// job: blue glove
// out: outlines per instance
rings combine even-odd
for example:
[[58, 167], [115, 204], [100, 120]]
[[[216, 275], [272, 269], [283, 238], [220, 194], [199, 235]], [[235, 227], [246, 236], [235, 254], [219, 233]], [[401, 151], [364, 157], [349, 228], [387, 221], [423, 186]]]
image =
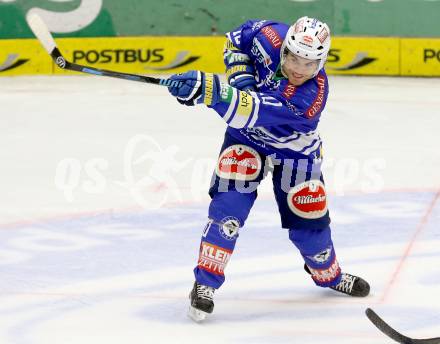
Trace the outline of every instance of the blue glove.
[[212, 106], [216, 104], [220, 101], [220, 82], [217, 75], [210, 73], [206, 73], [199, 71], [189, 71], [185, 73], [172, 75], [169, 79], [173, 81], [177, 81], [180, 83], [173, 83], [176, 84], [180, 84], [180, 87], [172, 84], [168, 89], [171, 94], [176, 97], [179, 103], [190, 106], [203, 103], [209, 106]]
[[240, 90], [249, 91], [256, 91], [256, 86], [255, 71], [251, 61], [247, 54], [235, 51], [229, 51], [225, 54], [226, 74], [227, 78], [230, 85]]

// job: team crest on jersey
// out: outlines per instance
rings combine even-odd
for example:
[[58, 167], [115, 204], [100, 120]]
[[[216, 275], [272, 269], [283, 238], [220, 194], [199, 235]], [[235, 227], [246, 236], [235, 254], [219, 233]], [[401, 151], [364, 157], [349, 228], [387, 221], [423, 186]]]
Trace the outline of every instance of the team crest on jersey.
[[302, 183], [292, 188], [289, 192], [287, 198], [289, 207], [293, 213], [303, 218], [310, 219], [319, 219], [327, 213], [327, 204], [325, 188], [324, 184], [319, 180], [310, 180]]
[[245, 145], [233, 145], [228, 147], [221, 153], [216, 166], [216, 173], [220, 178], [246, 181], [255, 180], [261, 171], [262, 163], [261, 158], [257, 151]]
[[236, 217], [228, 216], [230, 217], [225, 217], [221, 222], [221, 226], [219, 226], [219, 231], [221, 236], [227, 240], [234, 240], [238, 237], [238, 233], [240, 226], [240, 222]]

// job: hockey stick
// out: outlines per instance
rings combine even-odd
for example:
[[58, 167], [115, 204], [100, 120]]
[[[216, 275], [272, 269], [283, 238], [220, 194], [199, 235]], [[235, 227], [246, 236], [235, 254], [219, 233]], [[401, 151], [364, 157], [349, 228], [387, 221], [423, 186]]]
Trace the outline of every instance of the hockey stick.
[[58, 48], [44, 21], [37, 14], [34, 13], [27, 15], [26, 20], [31, 29], [44, 48], [60, 68], [95, 75], [112, 77], [122, 79], [166, 86], [175, 86], [179, 87], [184, 83], [176, 81], [173, 81], [169, 79], [151, 77], [133, 74], [118, 72], [90, 67], [72, 63], [66, 60], [61, 53]]
[[399, 343], [406, 344], [440, 344], [440, 337], [433, 338], [419, 339], [414, 339], [403, 335], [395, 330], [374, 312], [371, 308], [367, 308], [365, 312], [369, 320], [382, 332], [390, 338]]

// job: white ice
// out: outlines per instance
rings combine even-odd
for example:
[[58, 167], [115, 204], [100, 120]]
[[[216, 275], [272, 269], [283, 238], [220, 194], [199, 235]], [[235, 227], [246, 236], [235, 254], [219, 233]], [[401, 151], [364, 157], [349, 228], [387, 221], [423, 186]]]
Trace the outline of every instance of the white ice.
[[440, 233], [440, 155], [438, 142], [440, 127], [440, 79], [365, 77], [330, 77], [331, 94], [320, 124], [324, 144], [326, 184], [329, 192], [333, 234], [338, 257], [344, 270], [362, 276], [371, 283], [372, 295], [363, 299], [353, 299], [315, 286], [302, 269], [302, 260], [280, 226], [269, 180], [263, 182], [258, 199], [240, 238], [227, 270], [227, 282], [217, 293], [215, 311], [204, 324], [196, 324], [187, 318], [188, 294], [193, 282], [192, 269], [196, 261], [200, 236], [205, 224], [209, 198], [206, 193], [226, 125], [213, 111], [203, 107], [182, 107], [162, 87], [99, 77], [76, 76], [72, 77], [0, 77], [0, 344], [118, 343], [391, 343], [364, 316], [365, 307], [372, 307], [397, 329], [413, 337], [440, 337]]

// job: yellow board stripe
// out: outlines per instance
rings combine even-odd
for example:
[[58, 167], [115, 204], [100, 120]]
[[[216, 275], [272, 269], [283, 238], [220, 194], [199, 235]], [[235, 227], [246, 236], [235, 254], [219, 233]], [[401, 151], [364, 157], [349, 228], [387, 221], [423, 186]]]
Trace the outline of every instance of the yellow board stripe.
[[[238, 50], [224, 37], [150, 37], [59, 38], [56, 41], [68, 61], [87, 66], [135, 74], [163, 73], [170, 74], [195, 70], [207, 71], [224, 74], [223, 45], [234, 51]], [[357, 37], [333, 37], [332, 42], [332, 50], [326, 65], [326, 71], [330, 74], [357, 75], [394, 75], [417, 76], [440, 76], [440, 38]], [[36, 39], [12, 39], [8, 40], [0, 40], [0, 76], [18, 75], [53, 74], [75, 74], [76, 72], [62, 70], [55, 65]], [[176, 58], [184, 53], [186, 57], [184, 61], [176, 66]]]

